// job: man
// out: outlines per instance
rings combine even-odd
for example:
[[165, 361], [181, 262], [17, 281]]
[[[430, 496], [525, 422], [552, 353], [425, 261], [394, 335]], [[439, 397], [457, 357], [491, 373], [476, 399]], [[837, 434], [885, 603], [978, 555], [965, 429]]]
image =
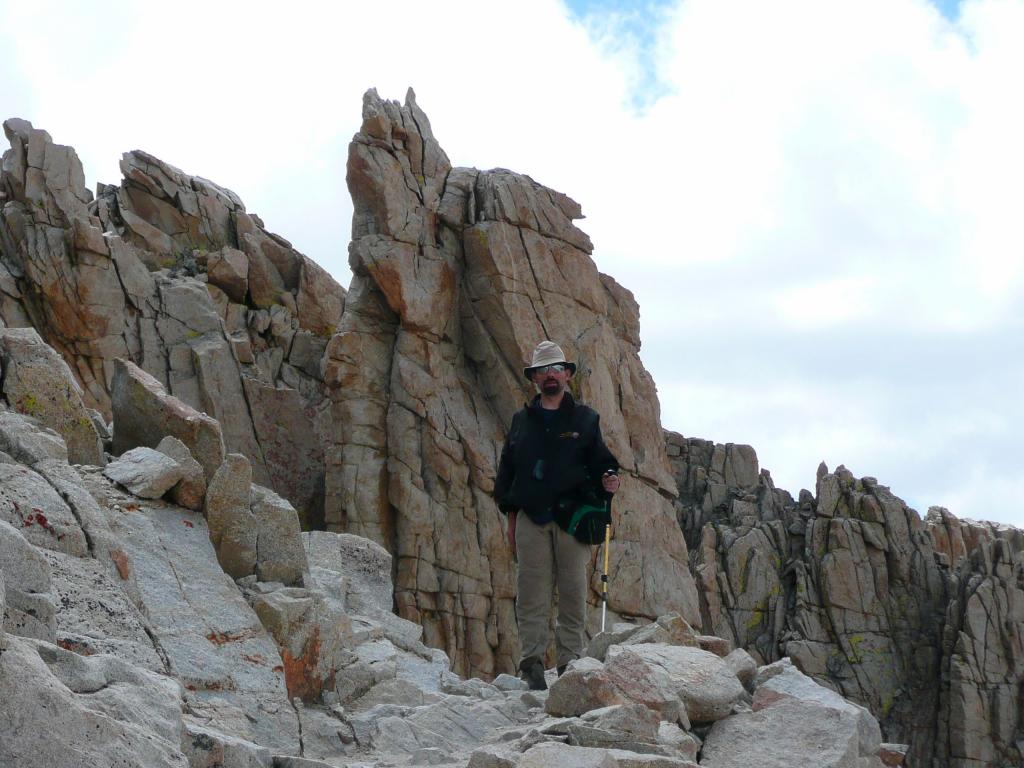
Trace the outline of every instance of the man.
[[603, 442], [597, 412], [574, 401], [567, 386], [576, 369], [554, 342], [544, 340], [534, 350], [532, 364], [523, 371], [539, 392], [532, 402], [515, 414], [502, 451], [495, 486], [495, 497], [501, 510], [507, 514], [509, 540], [519, 562], [516, 605], [521, 644], [520, 674], [533, 690], [546, 690], [543, 660], [548, 646], [553, 586], [557, 586], [559, 607], [556, 628], [556, 664], [560, 675], [568, 663], [583, 654], [587, 585], [586, 568], [590, 558], [590, 548], [565, 530], [575, 507], [582, 503], [605, 504], [619, 488], [618, 463]]

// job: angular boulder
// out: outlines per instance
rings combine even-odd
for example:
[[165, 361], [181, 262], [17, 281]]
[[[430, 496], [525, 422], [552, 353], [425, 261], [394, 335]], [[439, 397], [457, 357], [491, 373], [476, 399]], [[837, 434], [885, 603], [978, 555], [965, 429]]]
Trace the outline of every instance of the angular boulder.
[[148, 499], [156, 499], [161, 497], [182, 480], [186, 470], [175, 460], [166, 454], [147, 447], [137, 447], [125, 452], [117, 459], [104, 467], [103, 473], [109, 478], [123, 486], [135, 496]]
[[614, 646], [609, 649], [607, 667], [611, 670], [628, 663], [632, 667], [647, 668], [649, 675], [667, 678], [670, 688], [684, 704], [689, 721], [696, 723], [712, 722], [730, 715], [735, 704], [747, 696], [745, 689], [732, 671], [721, 658], [700, 648], [659, 644], [641, 644], [626, 647]]
[[664, 720], [675, 721], [686, 714], [667, 674], [660, 667], [648, 664], [630, 651], [624, 651], [604, 665], [594, 659], [584, 658], [571, 662], [565, 672], [551, 685], [544, 707], [550, 715], [576, 717], [592, 710], [620, 704], [638, 703], [655, 711]]
[[783, 701], [794, 700], [812, 704], [821, 708], [839, 711], [856, 723], [860, 737], [859, 746], [860, 754], [873, 755], [877, 753], [881, 742], [881, 732], [878, 722], [867, 709], [844, 698], [833, 690], [826, 688], [798, 670], [787, 657], [779, 661], [758, 670], [756, 687], [752, 707], [755, 712], [774, 706]]
[[758, 670], [757, 664], [751, 656], [743, 648], [733, 650], [724, 659], [726, 665], [748, 691], [753, 691], [755, 680]]
[[739, 714], [717, 721], [705, 738], [701, 754], [701, 767], [706, 768], [749, 768], [755, 755], [758, 768], [792, 768], [796, 766], [812, 766], [821, 768], [881, 768], [881, 764], [873, 754], [865, 754], [859, 749], [860, 735], [856, 718], [839, 710], [796, 699], [787, 699], [774, 706], [755, 712]]
[[264, 626], [275, 640], [281, 652], [289, 697], [312, 703], [320, 700], [323, 692], [333, 690], [336, 676], [348, 660], [345, 650], [354, 643], [350, 618], [332, 606], [325, 596], [315, 590], [286, 587], [263, 593], [255, 593], [249, 596], [250, 603]]
[[60, 434], [67, 445], [69, 461], [78, 464], [103, 465], [104, 459], [101, 440], [82, 398], [82, 390], [64, 359], [55, 350], [45, 343], [34, 328], [0, 329], [0, 355], [3, 373], [3, 394], [13, 409], [31, 417]]
[[155, 447], [165, 436], [170, 435], [182, 441], [203, 468], [206, 478], [211, 479], [224, 460], [225, 448], [220, 426], [216, 420], [196, 410], [172, 395], [167, 394], [160, 382], [131, 362], [119, 358], [114, 363], [114, 374], [111, 397], [114, 423], [113, 450], [116, 455], [138, 446]]
[[171, 490], [170, 499], [180, 506], [197, 511], [202, 509], [207, 487], [205, 475], [202, 467], [194, 458], [186, 445], [173, 436], [165, 436], [157, 446], [156, 450], [174, 459], [184, 472], [183, 477]]
[[203, 511], [208, 524], [211, 541], [217, 554], [218, 561], [225, 572], [233, 578], [237, 579], [256, 573], [258, 529], [251, 507], [252, 468], [248, 459], [240, 454], [233, 453], [228, 455], [209, 483], [205, 497]]
[[232, 301], [240, 304], [244, 304], [248, 288], [248, 281], [249, 263], [245, 253], [236, 249], [226, 246], [212, 253], [207, 258], [207, 273], [209, 282], [223, 290]]
[[291, 504], [269, 489], [256, 485], [251, 485], [251, 510], [256, 522], [257, 542], [256, 573], [260, 581], [277, 582], [287, 585], [302, 586], [304, 575], [309, 569], [301, 537], [301, 530], [297, 512]]

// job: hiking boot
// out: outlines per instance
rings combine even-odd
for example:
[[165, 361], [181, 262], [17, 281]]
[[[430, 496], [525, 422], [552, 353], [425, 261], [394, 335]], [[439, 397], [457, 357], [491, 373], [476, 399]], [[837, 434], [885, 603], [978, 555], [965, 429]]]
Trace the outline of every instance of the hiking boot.
[[547, 690], [547, 686], [545, 678], [545, 671], [543, 663], [539, 657], [528, 657], [521, 662], [520, 667], [521, 672], [520, 677], [527, 682], [530, 690]]

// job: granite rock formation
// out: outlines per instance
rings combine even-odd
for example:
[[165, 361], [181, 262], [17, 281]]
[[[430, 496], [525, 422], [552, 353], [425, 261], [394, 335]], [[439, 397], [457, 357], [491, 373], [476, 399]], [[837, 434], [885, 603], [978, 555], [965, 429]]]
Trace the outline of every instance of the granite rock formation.
[[[96, 762], [206, 767], [220, 764], [296, 768], [351, 762], [489, 766], [750, 764], [749, 744], [765, 766], [804, 753], [811, 764], [878, 768], [878, 764], [958, 768], [1018, 766], [1024, 758], [1024, 538], [1016, 529], [961, 520], [936, 507], [923, 520], [876, 480], [822, 467], [813, 493], [777, 490], [751, 448], [662, 434], [656, 390], [639, 359], [639, 311], [632, 294], [595, 268], [576, 202], [513, 171], [452, 168], [411, 92], [403, 105], [370, 93], [349, 155], [348, 180], [355, 204], [349, 292], [245, 209], [235, 193], [134, 150], [122, 157], [123, 182], [88, 192], [76, 153], [20, 119], [3, 124], [11, 147], [0, 164], [0, 700], [6, 724], [43, 699], [69, 714], [69, 738], [103, 721], [88, 755]], [[593, 659], [578, 662], [546, 701], [572, 702], [566, 718], [544, 714], [545, 697], [521, 690], [507, 675], [516, 656], [512, 562], [492, 491], [498, 449], [513, 412], [532, 393], [520, 370], [536, 341], [556, 339], [580, 365], [574, 391], [601, 413], [604, 435], [623, 466], [611, 567], [611, 632], [593, 639]], [[50, 766], [59, 754], [16, 725], [18, 738], [0, 738], [0, 759]], [[135, 448], [152, 459], [116, 484], [102, 466]], [[889, 744], [880, 745], [862, 710], [838, 704], [826, 688], [870, 709]], [[823, 733], [842, 736], [833, 755], [813, 751]], [[156, 463], [178, 478], [170, 489], [156, 482]], [[144, 756], [130, 745], [156, 745]]]
[[660, 440], [659, 413], [654, 383], [639, 360], [638, 307], [630, 294], [593, 265], [590, 239], [572, 223], [582, 215], [576, 202], [515, 172], [452, 168], [410, 90], [404, 105], [382, 100], [372, 90], [364, 98], [362, 127], [349, 148], [348, 180], [355, 207], [350, 255], [353, 277], [339, 331], [328, 345], [324, 376], [334, 402], [335, 443], [327, 452], [326, 527], [363, 535], [385, 545], [396, 557], [395, 601], [401, 615], [423, 625], [429, 644], [447, 649], [456, 670], [491, 675], [514, 667], [513, 564], [491, 491], [502, 437], [514, 411], [533, 394], [521, 370], [538, 340], [555, 338], [578, 365], [576, 392], [601, 414], [604, 437], [623, 467], [624, 483], [616, 502], [617, 522], [611, 569], [616, 586], [610, 608], [624, 615], [654, 617], [672, 610], [698, 621], [696, 596], [671, 504], [675, 487]]
[[[351, 144], [348, 177], [356, 207], [350, 256], [354, 276], [349, 293], [246, 210], [235, 193], [134, 150], [123, 156], [121, 186], [100, 185], [95, 196], [86, 190], [76, 153], [20, 119], [4, 123], [11, 148], [4, 156], [0, 189], [0, 317], [10, 326], [31, 326], [64, 357], [80, 383], [84, 404], [115, 420], [112, 451], [155, 445], [167, 433], [186, 442], [210, 482], [226, 451], [248, 458], [255, 483], [269, 488], [298, 508], [304, 528], [351, 532], [377, 540], [395, 555], [396, 604], [401, 615], [424, 625], [429, 644], [447, 650], [457, 670], [491, 675], [514, 667], [513, 566], [501, 519], [491, 498], [498, 448], [513, 411], [532, 394], [519, 369], [538, 340], [555, 337], [579, 363], [578, 393], [602, 413], [604, 435], [626, 471], [613, 557], [613, 613], [651, 618], [674, 610], [697, 622], [697, 599], [670, 501], [676, 490], [661, 446], [655, 386], [640, 362], [638, 308], [630, 293], [595, 268], [589, 238], [572, 223], [582, 212], [573, 200], [514, 172], [452, 168], [411, 93], [404, 107], [369, 93], [364, 102], [364, 125]], [[223, 448], [203, 431], [202, 418], [219, 423]]]
[[865, 706], [877, 716], [888, 740], [909, 744], [908, 765], [959, 768], [1019, 765], [1024, 758], [1024, 532], [1007, 526], [958, 520], [944, 508], [931, 508], [923, 519], [872, 477], [856, 478], [848, 469], [819, 467], [815, 492], [802, 491], [798, 499], [776, 488], [749, 445], [721, 445], [668, 432], [665, 436], [680, 494], [675, 506], [689, 543], [705, 629], [747, 649], [762, 665], [787, 656], [812, 678]]
[[[141, 151], [128, 152], [121, 159], [122, 185], [99, 185], [96, 196], [85, 188], [83, 169], [73, 149], [53, 143], [49, 134], [20, 119], [3, 123], [11, 148], [4, 154], [0, 174], [0, 319], [10, 327], [31, 327], [65, 359], [78, 382], [72, 395], [110, 420], [116, 359], [133, 361], [177, 398], [219, 420], [228, 450], [245, 454], [252, 463], [255, 480], [287, 497], [312, 525], [323, 518], [323, 438], [330, 430], [328, 401], [320, 371], [322, 353], [341, 316], [346, 292], [324, 270], [292, 248], [286, 240], [267, 231], [258, 217], [248, 213], [235, 194], [204, 179], [187, 175]], [[82, 421], [83, 437], [67, 442], [73, 456], [95, 461], [93, 439]], [[23, 413], [46, 405], [39, 399], [14, 406]]]

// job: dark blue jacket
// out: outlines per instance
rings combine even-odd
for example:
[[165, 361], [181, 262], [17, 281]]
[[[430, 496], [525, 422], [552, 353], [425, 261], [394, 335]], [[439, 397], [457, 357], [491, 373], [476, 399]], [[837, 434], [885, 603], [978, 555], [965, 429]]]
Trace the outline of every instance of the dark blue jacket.
[[558, 501], [567, 499], [579, 501], [602, 502], [612, 497], [603, 490], [600, 479], [606, 470], [619, 468], [619, 464], [602, 439], [598, 414], [592, 409], [576, 402], [567, 391], [555, 416], [547, 422], [542, 413], [539, 395], [528, 405], [515, 414], [503, 447], [495, 483], [494, 496], [502, 512], [522, 510], [536, 523], [543, 524], [555, 518]]

